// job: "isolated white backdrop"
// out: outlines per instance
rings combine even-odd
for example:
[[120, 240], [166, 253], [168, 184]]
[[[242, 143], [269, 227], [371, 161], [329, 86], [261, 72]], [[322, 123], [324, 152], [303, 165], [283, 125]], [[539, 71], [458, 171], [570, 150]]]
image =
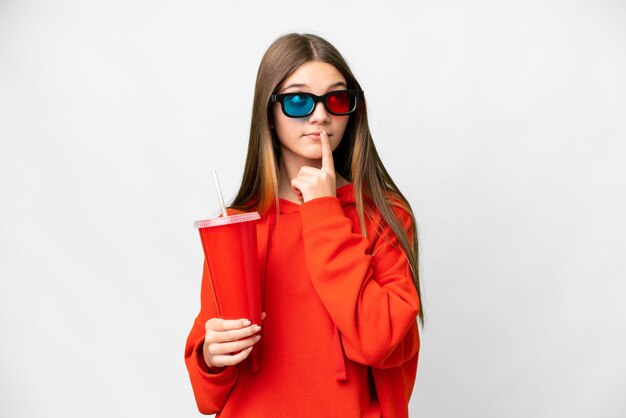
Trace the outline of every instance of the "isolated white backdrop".
[[198, 417], [183, 359], [184, 342], [199, 307], [202, 252], [192, 221], [213, 214], [218, 207], [210, 177], [210, 169], [218, 169], [226, 197], [233, 198], [243, 171], [256, 69], [263, 53], [272, 41], [286, 32], [312, 32], [327, 38], [342, 52], [366, 91], [374, 140], [385, 164], [413, 206], [419, 225], [426, 319], [419, 368], [410, 408], [414, 417], [625, 417], [626, 353], [625, 267], [626, 159], [626, 4], [622, 1], [521, 1], [303, 2], [119, 1], [2, 1], [0, 12], [0, 417]]

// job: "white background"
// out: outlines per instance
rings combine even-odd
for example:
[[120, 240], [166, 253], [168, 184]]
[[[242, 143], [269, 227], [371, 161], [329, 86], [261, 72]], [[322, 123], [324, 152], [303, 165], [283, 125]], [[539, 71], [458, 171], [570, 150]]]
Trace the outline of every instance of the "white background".
[[226, 198], [233, 198], [243, 173], [256, 71], [264, 51], [279, 36], [288, 32], [312, 32], [329, 39], [345, 57], [366, 92], [373, 138], [385, 164], [413, 206], [419, 225], [426, 325], [423, 331], [419, 368], [410, 408], [414, 417], [623, 417], [626, 413], [626, 310], [624, 306], [626, 214], [626, 1], [510, 1], [314, 2], [192, 1], [2, 1], [0, 12], [0, 417], [198, 417], [183, 358], [184, 344], [199, 306], [202, 251], [192, 221], [210, 216], [218, 208], [210, 172], [217, 168]]

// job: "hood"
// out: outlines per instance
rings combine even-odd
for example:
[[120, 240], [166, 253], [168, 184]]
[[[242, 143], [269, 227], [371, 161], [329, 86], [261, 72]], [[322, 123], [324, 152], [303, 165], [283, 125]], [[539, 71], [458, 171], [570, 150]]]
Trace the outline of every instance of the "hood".
[[[340, 200], [342, 207], [344, 207], [355, 204], [355, 201], [353, 185], [352, 183], [348, 183], [336, 189], [336, 197]], [[299, 211], [300, 204], [281, 198], [279, 201], [279, 213], [291, 213]], [[273, 206], [269, 209], [272, 210]]]

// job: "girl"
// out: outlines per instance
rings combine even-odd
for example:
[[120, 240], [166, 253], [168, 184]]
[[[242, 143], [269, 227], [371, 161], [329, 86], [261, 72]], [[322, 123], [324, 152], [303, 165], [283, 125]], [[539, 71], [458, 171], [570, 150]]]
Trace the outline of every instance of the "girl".
[[[418, 244], [413, 212], [378, 157], [368, 126], [365, 98], [361, 87], [337, 50], [325, 40], [312, 34], [288, 34], [277, 39], [267, 50], [258, 69], [247, 158], [241, 188], [229, 208], [229, 214], [258, 211], [257, 233], [263, 282], [263, 330], [246, 319], [226, 320], [218, 318], [206, 267], [202, 279], [201, 308], [186, 343], [185, 359], [199, 411], [204, 414], [217, 413], [219, 417], [408, 417], [408, 405], [415, 379], [420, 343], [416, 317], [423, 322], [418, 271]], [[262, 353], [260, 370], [253, 372], [244, 362], [253, 349]]]

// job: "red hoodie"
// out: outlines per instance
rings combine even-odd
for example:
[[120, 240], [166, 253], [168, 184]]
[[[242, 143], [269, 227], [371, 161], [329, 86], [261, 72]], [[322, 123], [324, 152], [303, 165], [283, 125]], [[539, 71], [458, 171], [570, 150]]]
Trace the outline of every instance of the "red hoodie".
[[[395, 236], [374, 207], [374, 218], [367, 221], [367, 238], [362, 236], [351, 183], [337, 188], [337, 196], [318, 197], [300, 205], [280, 198], [280, 218], [276, 220], [274, 207], [270, 208], [257, 223], [258, 246], [264, 292], [263, 309], [267, 315], [262, 325], [262, 339], [253, 347], [258, 351], [260, 370], [251, 371], [252, 355], [238, 365], [225, 367], [220, 373], [210, 374], [203, 359], [202, 348], [205, 335], [204, 323], [210, 318], [218, 316], [205, 267], [202, 279], [201, 308], [186, 342], [185, 359], [199, 412], [223, 418], [302, 417], [374, 417], [393, 418], [408, 417], [408, 404], [415, 381], [420, 343], [416, 319], [420, 306], [408, 262]], [[392, 207], [406, 229], [410, 231], [411, 218], [404, 210]], [[376, 236], [376, 224], [382, 230]]]

